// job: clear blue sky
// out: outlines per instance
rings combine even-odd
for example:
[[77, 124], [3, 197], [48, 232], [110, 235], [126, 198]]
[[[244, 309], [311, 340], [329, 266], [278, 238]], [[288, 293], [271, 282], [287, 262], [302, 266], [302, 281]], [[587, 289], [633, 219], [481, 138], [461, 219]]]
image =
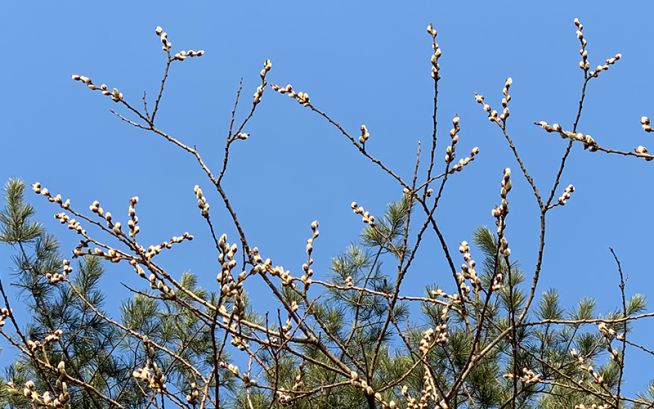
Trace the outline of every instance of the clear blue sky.
[[[471, 95], [477, 90], [498, 106], [505, 77], [513, 76], [511, 132], [541, 190], [550, 185], [565, 142], [532, 126], [534, 120], [572, 124], [582, 79], [572, 19], [577, 16], [584, 22], [592, 66], [621, 51], [623, 59], [591, 84], [580, 128], [604, 145], [629, 150], [640, 144], [654, 146], [639, 125], [640, 115], [654, 115], [651, 99], [654, 58], [651, 52], [653, 3], [642, 1], [631, 4], [554, 1], [546, 2], [325, 2], [47, 2], [7, 2], [0, 4], [0, 46], [3, 52], [0, 134], [2, 141], [0, 179], [18, 176], [30, 183], [37, 180], [83, 209], [96, 198], [115, 215], [125, 215], [129, 196], [138, 194], [143, 241], [158, 242], [187, 229], [200, 238], [165, 257], [172, 272], [192, 270], [209, 286], [216, 275], [210, 243], [195, 204], [193, 185], [209, 185], [192, 160], [159, 139], [124, 125], [108, 112], [115, 104], [69, 79], [75, 72], [120, 89], [129, 100], [138, 101], [144, 90], [154, 94], [163, 68], [163, 56], [153, 30], [159, 24], [167, 30], [174, 49], [206, 49], [206, 56], [175, 65], [160, 115], [160, 126], [190, 144], [195, 144], [214, 167], [218, 165], [234, 93], [242, 76], [249, 101], [264, 59], [272, 59], [271, 82], [292, 84], [354, 132], [364, 122], [372, 134], [368, 148], [404, 176], [411, 172], [417, 141], [429, 142], [431, 118], [430, 42], [424, 27], [431, 21], [438, 30], [443, 53], [439, 119], [443, 137], [455, 112], [461, 116], [461, 153], [479, 145], [482, 153], [470, 168], [452, 179], [438, 214], [452, 250], [479, 225], [493, 225], [490, 210], [496, 203], [502, 167], [518, 168], [496, 127], [490, 125]], [[249, 130], [251, 139], [236, 146], [226, 185], [252, 242], [277, 263], [298, 272], [312, 219], [322, 222], [315, 255], [318, 274], [326, 274], [330, 259], [356, 238], [362, 226], [348, 206], [354, 199], [376, 214], [401, 193], [391, 180], [362, 159], [330, 126], [297, 104], [269, 90]], [[617, 273], [607, 248], [613, 245], [628, 276], [627, 292], [652, 296], [651, 243], [652, 162], [585, 152], [576, 147], [561, 183], [578, 188], [568, 205], [551, 213], [541, 290], [556, 286], [567, 306], [586, 296], [598, 298], [601, 311], [618, 307]], [[536, 255], [537, 209], [524, 180], [515, 172], [507, 234], [513, 253], [530, 277]], [[407, 290], [418, 294], [425, 284], [448, 280], [434, 237], [427, 238], [422, 257], [407, 282]], [[651, 360], [630, 350], [626, 391], [641, 390], [651, 372]], [[50, 218], [55, 209], [31, 196], [47, 226], [70, 248], [75, 238]], [[130, 270], [110, 267], [106, 286], [111, 293], [122, 291], [119, 281], [132, 279]], [[234, 235], [225, 214], [218, 211], [219, 229]], [[2, 273], [11, 269], [7, 248], [0, 248]], [[635, 340], [645, 341], [652, 325], [642, 327]], [[214, 210], [219, 211], [218, 197], [209, 195]]]

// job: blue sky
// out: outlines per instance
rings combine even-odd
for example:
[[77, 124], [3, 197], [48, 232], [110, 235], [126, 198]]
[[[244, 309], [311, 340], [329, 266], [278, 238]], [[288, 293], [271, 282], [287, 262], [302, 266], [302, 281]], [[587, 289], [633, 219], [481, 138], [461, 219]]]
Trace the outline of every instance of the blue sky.
[[[424, 27], [431, 21], [437, 29], [443, 54], [439, 117], [443, 137], [455, 112], [461, 116], [460, 153], [478, 145], [482, 153], [466, 171], [452, 178], [438, 214], [452, 250], [479, 225], [494, 225], [489, 211], [497, 202], [501, 170], [507, 166], [519, 170], [497, 129], [489, 123], [471, 95], [477, 90], [498, 106], [505, 77], [513, 77], [510, 131], [541, 191], [549, 188], [565, 142], [531, 125], [534, 120], [572, 124], [582, 79], [572, 18], [579, 17], [584, 24], [593, 67], [620, 51], [624, 59], [591, 83], [580, 130], [593, 135], [600, 144], [626, 150], [649, 143], [651, 137], [640, 130], [640, 115], [654, 115], [650, 97], [654, 88], [650, 80], [654, 59], [649, 48], [654, 31], [650, 19], [654, 4], [642, 1], [629, 7], [609, 2], [398, 2], [130, 2], [3, 2], [0, 6], [0, 46], [4, 51], [0, 132], [2, 151], [0, 178], [19, 177], [30, 183], [37, 180], [84, 210], [96, 198], [115, 215], [125, 214], [129, 197], [138, 194], [143, 241], [158, 242], [188, 229], [199, 238], [164, 257], [171, 271], [194, 271], [209, 285], [215, 276], [210, 243], [195, 204], [193, 185], [209, 185], [192, 160], [163, 141], [125, 125], [108, 112], [115, 104], [69, 79], [75, 72], [120, 89], [128, 100], [138, 101], [144, 91], [155, 93], [163, 66], [163, 56], [153, 30], [163, 25], [175, 49], [206, 49], [206, 56], [175, 65], [160, 113], [160, 126], [200, 150], [213, 167], [218, 166], [235, 91], [242, 77], [248, 101], [257, 84], [262, 62], [269, 57], [274, 64], [268, 79], [308, 92], [313, 102], [354, 132], [364, 122], [372, 134], [368, 149], [404, 176], [411, 174], [417, 141], [429, 144], [431, 120], [430, 42]], [[236, 146], [226, 185], [252, 242], [277, 263], [298, 272], [312, 219], [321, 221], [321, 235], [316, 244], [316, 272], [326, 274], [330, 259], [358, 237], [362, 224], [348, 206], [354, 199], [377, 215], [402, 193], [390, 179], [362, 159], [331, 127], [297, 103], [268, 91], [249, 129], [251, 139]], [[567, 206], [551, 212], [541, 291], [556, 286], [567, 306], [584, 297], [596, 297], [603, 312], [618, 307], [617, 273], [607, 247], [614, 246], [628, 277], [627, 292], [651, 295], [651, 239], [652, 163], [576, 149], [562, 180], [563, 187], [572, 182], [577, 190]], [[530, 278], [536, 256], [537, 208], [524, 180], [515, 171], [508, 231], [512, 252]], [[415, 271], [407, 280], [407, 292], [420, 293], [425, 284], [446, 281], [443, 260], [431, 235]], [[626, 391], [633, 392], [644, 387], [651, 360], [630, 350]], [[50, 218], [55, 209], [33, 197], [41, 219], [70, 248], [75, 238]], [[106, 283], [108, 292], [121, 291], [120, 281], [132, 279], [127, 268], [111, 268]], [[217, 212], [218, 228], [236, 238], [224, 213]], [[5, 272], [11, 268], [7, 248], [0, 248], [0, 264]], [[646, 324], [634, 339], [644, 341], [652, 327]], [[207, 195], [216, 212], [220, 208], [217, 196]]]

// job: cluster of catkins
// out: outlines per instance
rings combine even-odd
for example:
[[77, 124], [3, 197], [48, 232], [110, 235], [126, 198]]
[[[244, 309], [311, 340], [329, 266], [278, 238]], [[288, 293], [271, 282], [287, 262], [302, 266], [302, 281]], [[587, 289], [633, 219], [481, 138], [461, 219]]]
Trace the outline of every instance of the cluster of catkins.
[[377, 401], [381, 404], [383, 408], [389, 408], [394, 409], [398, 407], [396, 402], [392, 401], [386, 402], [380, 392], [375, 392], [365, 379], [362, 379], [356, 371], [351, 371], [349, 380], [351, 385], [356, 387], [363, 391], [366, 395], [374, 397], [376, 401]]
[[[538, 383], [542, 380], [542, 375], [537, 373], [529, 368], [524, 367], [522, 370], [522, 374], [517, 378], [526, 386], [531, 385]], [[513, 373], [507, 373], [502, 376], [507, 379], [513, 379], [514, 375]]]
[[307, 241], [306, 250], [308, 258], [306, 263], [302, 264], [302, 269], [304, 273], [299, 280], [305, 285], [305, 291], [308, 287], [312, 282], [311, 276], [315, 273], [311, 267], [313, 265], [314, 261], [312, 257], [314, 240], [319, 236], [319, 232], [318, 228], [319, 222], [314, 220], [310, 225], [312, 233], [312, 235]]
[[433, 79], [437, 81], [440, 77], [440, 72], [439, 59], [442, 54], [442, 52], [436, 40], [437, 36], [437, 30], [430, 23], [427, 27], [427, 32], [432, 39], [432, 43], [433, 53], [431, 59], [431, 75]]
[[470, 247], [467, 241], [461, 241], [459, 248], [459, 252], [463, 255], [465, 263], [461, 265], [461, 271], [457, 273], [457, 281], [463, 293], [466, 294], [470, 291], [468, 287], [465, 283], [465, 280], [469, 280], [476, 294], [481, 288], [481, 281], [475, 270], [476, 264], [475, 260], [472, 259], [470, 251]]
[[593, 366], [589, 364], [587, 366], [585, 358], [574, 348], [570, 350], [571, 357], [575, 358], [580, 368], [584, 371], [588, 373], [596, 384], [603, 387], [605, 386], [605, 382], [604, 378], [600, 373], [595, 370]]
[[374, 225], [375, 221], [375, 219], [373, 215], [372, 215], [361, 206], [358, 205], [357, 202], [351, 202], [351, 207], [355, 214], [361, 215], [362, 217], [362, 221], [367, 224], [372, 225]]
[[[616, 349], [612, 347], [612, 342], [615, 337], [616, 339], [616, 333], [615, 329], [609, 326], [606, 323], [602, 322], [598, 324], [598, 329], [600, 333], [604, 339], [606, 343], [607, 349], [611, 357], [614, 362], [620, 362], [620, 353]], [[624, 339], [623, 336], [620, 338]]]
[[583, 143], [585, 149], [589, 149], [591, 151], [595, 151], [598, 149], [598, 145], [596, 141], [590, 135], [579, 132], [566, 131], [557, 123], [549, 124], [544, 121], [540, 121], [535, 124], [542, 128], [549, 133], [558, 133], [562, 138], [567, 139], [574, 141], [578, 141]]
[[71, 76], [72, 80], [81, 82], [93, 91], [100, 91], [105, 96], [111, 97], [114, 102], [118, 102], [123, 100], [123, 95], [118, 89], [114, 88], [110, 91], [108, 86], [104, 83], [99, 86], [95, 85], [89, 77], [77, 74], [74, 74]]
[[259, 104], [263, 95], [264, 90], [267, 83], [266, 80], [266, 76], [272, 67], [271, 60], [265, 60], [263, 69], [260, 72], [261, 83], [256, 89], [254, 94], [253, 105]]
[[509, 168], [505, 168], [501, 184], [500, 195], [502, 200], [500, 205], [496, 206], [492, 211], [492, 214], [496, 219], [497, 230], [499, 242], [499, 250], [500, 254], [506, 257], [510, 256], [510, 251], [507, 240], [504, 236], [504, 230], [506, 226], [505, 219], [509, 212], [507, 196], [512, 187], [510, 178], [511, 172]]
[[570, 183], [565, 189], [563, 193], [558, 199], [557, 203], [562, 206], [565, 205], [570, 198], [572, 193], [575, 191], [574, 186]]
[[419, 343], [419, 350], [422, 355], [427, 355], [433, 346], [438, 345], [446, 344], [449, 339], [449, 335], [447, 331], [447, 323], [445, 322], [438, 325], [434, 328], [430, 328], [426, 330], [422, 333], [421, 339]]
[[7, 390], [10, 394], [17, 396], [23, 396], [29, 399], [33, 407], [43, 407], [57, 409], [62, 409], [68, 406], [70, 399], [67, 383], [64, 381], [67, 375], [64, 362], [60, 361], [57, 367], [58, 378], [54, 384], [54, 389], [57, 391], [52, 393], [47, 391], [42, 394], [37, 391], [35, 383], [31, 380], [25, 382], [22, 389], [18, 388], [16, 384], [12, 381], [6, 382]]
[[143, 368], [138, 368], [132, 372], [132, 376], [137, 380], [145, 382], [149, 388], [159, 393], [161, 393], [166, 390], [166, 377], [163, 371], [154, 360], [155, 354], [154, 349], [147, 338], [144, 339], [144, 344], [148, 358]]
[[[429, 406], [430, 397], [432, 401], [437, 401], [434, 390], [434, 387], [429, 377], [429, 372], [425, 370], [424, 379], [424, 385], [418, 400], [409, 394], [409, 389], [406, 385], [401, 388], [401, 392], [407, 402], [406, 409], [427, 409]], [[443, 398], [436, 406], [433, 406], [434, 409], [449, 409], [449, 406]]]
[[4, 307], [0, 309], [0, 328], [4, 326], [6, 320], [11, 314], [9, 309]]
[[293, 89], [292, 85], [290, 83], [284, 87], [278, 86], [280, 85], [272, 84], [272, 89], [282, 94], [288, 94], [289, 97], [295, 99], [299, 103], [304, 106], [308, 106], [310, 103], [309, 95], [305, 92], [300, 92], [296, 93]]
[[60, 329], [58, 329], [53, 332], [49, 334], [44, 337], [43, 341], [28, 339], [26, 342], [29, 349], [33, 352], [43, 347], [53, 343], [59, 340], [63, 334], [63, 331]]
[[359, 142], [363, 145], [365, 145], [366, 141], [369, 139], [370, 135], [368, 130], [365, 124], [363, 124], [360, 126], [360, 130], [361, 132], [359, 138]]

